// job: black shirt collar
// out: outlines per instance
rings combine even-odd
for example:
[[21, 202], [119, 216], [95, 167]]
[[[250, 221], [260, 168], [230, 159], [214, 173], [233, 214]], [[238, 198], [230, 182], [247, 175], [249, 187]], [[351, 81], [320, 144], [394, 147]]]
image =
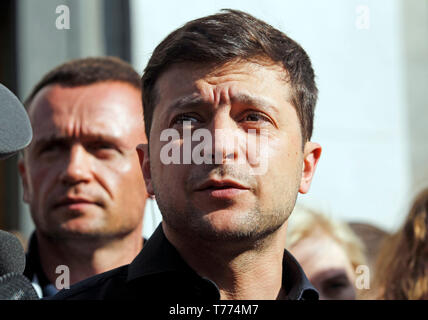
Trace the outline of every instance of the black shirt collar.
[[[129, 266], [127, 280], [128, 282], [143, 277], [165, 273], [185, 273], [192, 277], [202, 279], [195, 271], [189, 267], [172, 244], [168, 240], [165, 236], [162, 227], [161, 223], [150, 238], [145, 244], [142, 251], [140, 253]], [[295, 259], [287, 250], [284, 250], [283, 269], [283, 286], [289, 300], [318, 300], [318, 293], [307, 278], [298, 262]], [[217, 290], [217, 297], [221, 297], [216, 285], [208, 279], [203, 279], [213, 284]]]
[[129, 270], [127, 280], [130, 281], [140, 277], [156, 274], [170, 272], [194, 272], [183, 260], [173, 245], [169, 242], [165, 236], [162, 227], [160, 223], [156, 230], [145, 244], [142, 250], [129, 266]]
[[37, 237], [35, 232], [33, 232], [30, 238], [29, 244], [26, 256], [26, 264], [24, 274], [29, 280], [33, 282], [36, 275], [37, 280], [42, 290], [44, 296], [48, 295], [47, 290], [48, 286], [51, 284], [43, 270], [41, 264], [39, 254], [38, 244]]
[[[30, 238], [28, 248], [26, 255], [26, 262], [25, 269], [23, 274], [32, 282], [36, 279], [42, 291], [42, 297], [54, 295], [57, 291], [53, 285], [49, 280], [44, 272], [40, 261], [39, 248], [36, 232], [33, 232]], [[143, 249], [147, 240], [143, 237]]]
[[318, 292], [313, 286], [307, 278], [303, 270], [295, 258], [286, 250], [284, 250], [283, 267], [283, 285], [287, 294], [288, 300], [318, 300], [319, 296]]

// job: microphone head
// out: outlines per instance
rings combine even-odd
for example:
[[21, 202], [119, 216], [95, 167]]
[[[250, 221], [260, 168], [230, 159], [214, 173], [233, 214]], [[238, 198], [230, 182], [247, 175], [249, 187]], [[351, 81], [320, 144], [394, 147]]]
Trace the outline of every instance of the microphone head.
[[1, 277], [0, 278], [0, 300], [38, 300], [39, 298], [36, 291], [31, 283], [26, 277], [21, 274], [13, 273], [9, 273]]
[[0, 159], [4, 159], [13, 155], [27, 146], [31, 142], [32, 136], [32, 128], [26, 111], [22, 104], [19, 100], [11, 91], [1, 84], [0, 85]]
[[21, 244], [18, 238], [11, 233], [0, 230], [0, 277], [6, 274], [10, 273], [14, 273], [23, 274], [25, 267], [25, 254], [24, 249]]

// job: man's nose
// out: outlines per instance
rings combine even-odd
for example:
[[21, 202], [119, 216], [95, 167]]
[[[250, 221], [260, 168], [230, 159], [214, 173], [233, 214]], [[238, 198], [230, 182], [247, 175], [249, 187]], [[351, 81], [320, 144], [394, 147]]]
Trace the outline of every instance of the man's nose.
[[240, 147], [242, 136], [239, 131], [239, 129], [235, 121], [230, 117], [229, 113], [218, 113], [212, 121], [211, 132], [213, 139], [213, 144], [212, 142], [213, 150], [212, 155], [213, 163], [218, 164], [222, 164], [228, 161], [235, 161], [239, 156]]
[[69, 156], [68, 161], [60, 177], [62, 183], [69, 185], [78, 184], [78, 183], [87, 182], [91, 179], [91, 159], [90, 154], [86, 151], [84, 147], [80, 145], [72, 145], [69, 152]]

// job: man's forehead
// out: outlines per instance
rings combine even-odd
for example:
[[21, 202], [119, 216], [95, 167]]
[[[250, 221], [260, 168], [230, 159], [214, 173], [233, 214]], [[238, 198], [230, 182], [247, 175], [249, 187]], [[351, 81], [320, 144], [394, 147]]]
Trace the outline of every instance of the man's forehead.
[[[157, 102], [166, 103], [168, 109], [185, 106], [196, 105], [208, 105], [213, 103], [214, 97], [212, 92], [207, 91], [208, 87], [217, 92], [221, 91], [223, 86], [227, 94], [228, 98], [232, 103], [237, 102], [247, 104], [268, 105], [274, 102], [268, 97], [272, 95], [272, 90], [268, 90], [273, 86], [272, 80], [278, 80], [275, 84], [280, 86], [280, 93], [283, 97], [285, 101], [289, 101], [289, 97], [290, 85], [285, 81], [286, 73], [281, 65], [271, 63], [261, 64], [249, 61], [234, 61], [223, 65], [213, 66], [204, 66], [200, 64], [190, 63], [181, 63], [172, 66], [161, 75], [156, 84]], [[264, 78], [267, 74], [270, 78], [268, 79]], [[241, 85], [245, 82], [250, 85]], [[263, 87], [269, 87], [264, 90]]]
[[[70, 137], [78, 134], [92, 136], [108, 136], [117, 137], [135, 134], [133, 135], [139, 136], [144, 132], [144, 128], [140, 95], [137, 90], [129, 86], [128, 90], [135, 90], [134, 94], [124, 97], [122, 91], [113, 94], [104, 88], [105, 94], [99, 97], [95, 96], [91, 96], [90, 88], [85, 92], [72, 90], [84, 87], [77, 87], [65, 88], [58, 85], [51, 85], [44, 88], [36, 95], [31, 104], [29, 112], [34, 132], [35, 140], [39, 136], [47, 137], [55, 135], [63, 137]], [[137, 130], [139, 126], [141, 130]]]
[[185, 62], [173, 64], [164, 70], [157, 81], [157, 86], [162, 85], [167, 81], [172, 79], [180, 81], [179, 82], [181, 86], [184, 82], [179, 80], [185, 76], [187, 81], [195, 81], [202, 78], [219, 77], [226, 76], [231, 73], [240, 74], [244, 77], [248, 77], [254, 74], [254, 72], [265, 70], [275, 71], [278, 75], [278, 79], [286, 79], [288, 73], [280, 63], [276, 63], [263, 57], [259, 58], [261, 59], [254, 58], [250, 60], [245, 60], [235, 59], [221, 64], [217, 63], [203, 63]]
[[65, 87], [59, 84], [48, 85], [39, 91], [34, 98], [29, 107], [29, 112], [30, 118], [35, 122], [43, 121], [50, 118], [59, 116], [70, 117], [76, 116], [87, 117], [95, 120], [100, 117], [111, 117], [116, 120], [122, 115], [127, 115], [133, 118], [138, 116], [142, 116], [141, 92], [129, 85], [116, 82], [105, 82], [85, 86]]
[[112, 121], [107, 122], [100, 118], [87, 121], [79, 121], [75, 119], [55, 120], [55, 118], [48, 118], [44, 122], [36, 121], [33, 130], [34, 133], [33, 142], [36, 143], [40, 141], [59, 140], [103, 140], [124, 139], [125, 137], [132, 138], [133, 135], [138, 137], [138, 132], [128, 130], [125, 125]]
[[42, 109], [45, 113], [52, 109], [56, 112], [70, 112], [75, 107], [82, 107], [82, 109], [97, 111], [105, 111], [111, 108], [114, 104], [126, 102], [127, 108], [122, 108], [123, 112], [142, 111], [141, 91], [126, 83], [118, 81], [103, 81], [84, 85], [72, 86], [68, 86], [57, 83], [50, 84], [40, 89], [34, 97], [28, 109], [30, 116], [37, 110]]

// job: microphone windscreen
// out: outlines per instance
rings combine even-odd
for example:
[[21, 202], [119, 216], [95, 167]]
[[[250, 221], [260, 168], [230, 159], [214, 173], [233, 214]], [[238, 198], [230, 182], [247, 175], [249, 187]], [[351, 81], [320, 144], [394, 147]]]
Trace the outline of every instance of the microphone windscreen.
[[38, 300], [39, 298], [34, 288], [31, 283], [26, 277], [21, 274], [14, 273], [10, 273], [0, 278], [0, 300]]
[[1, 84], [0, 85], [0, 159], [4, 159], [15, 154], [17, 152], [25, 148], [31, 142], [32, 136], [32, 128], [26, 111], [22, 104], [19, 100], [11, 91]]
[[0, 230], [0, 277], [6, 274], [10, 273], [14, 273], [23, 274], [25, 267], [25, 254], [24, 249], [21, 244], [18, 238], [11, 233]]

